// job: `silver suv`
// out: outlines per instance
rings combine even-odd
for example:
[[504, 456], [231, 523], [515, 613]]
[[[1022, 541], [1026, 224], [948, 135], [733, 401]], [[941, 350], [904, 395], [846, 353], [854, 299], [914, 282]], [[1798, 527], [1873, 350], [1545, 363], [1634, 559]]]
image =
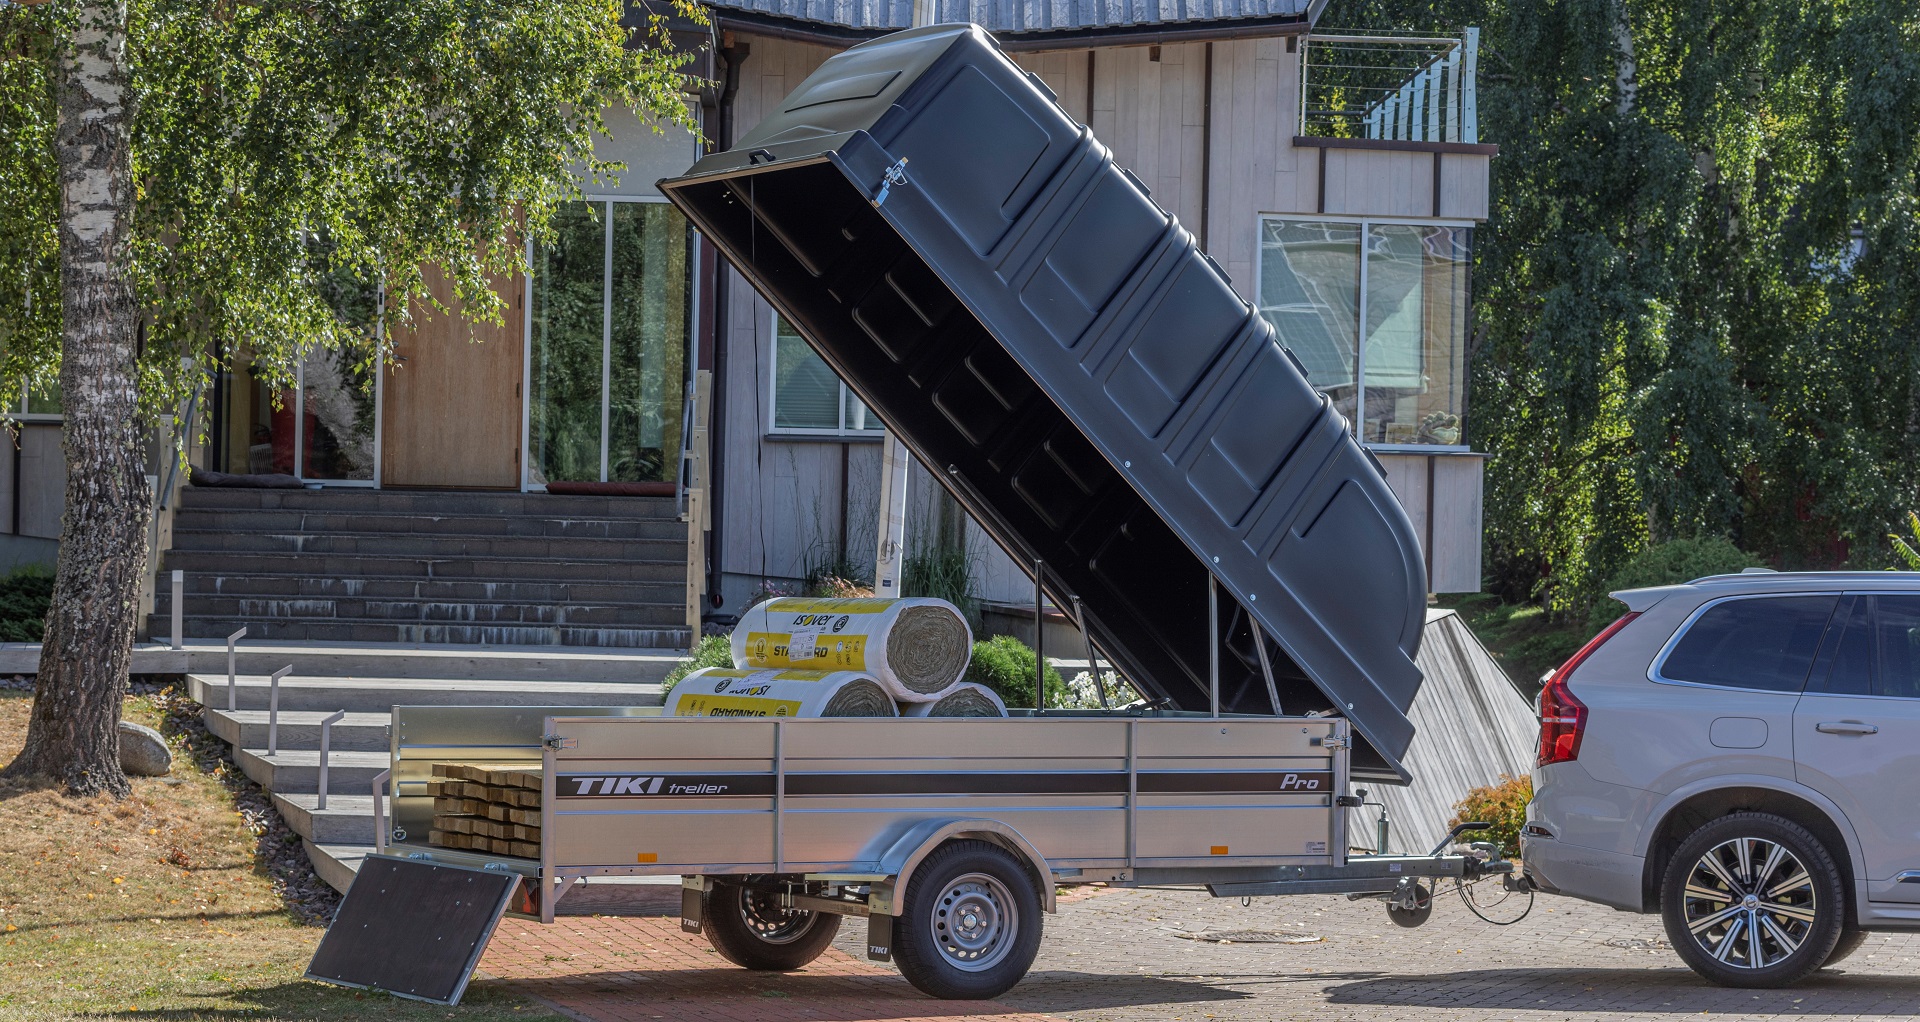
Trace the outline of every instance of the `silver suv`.
[[1613, 594], [1629, 611], [1549, 677], [1540, 695], [1540, 748], [1522, 845], [1525, 872], [1539, 888], [1638, 912], [1660, 911], [1674, 949], [1698, 973], [1720, 984], [1753, 987], [1787, 986], [1857, 950], [1866, 931], [1920, 928], [1920, 573], [1755, 573]]

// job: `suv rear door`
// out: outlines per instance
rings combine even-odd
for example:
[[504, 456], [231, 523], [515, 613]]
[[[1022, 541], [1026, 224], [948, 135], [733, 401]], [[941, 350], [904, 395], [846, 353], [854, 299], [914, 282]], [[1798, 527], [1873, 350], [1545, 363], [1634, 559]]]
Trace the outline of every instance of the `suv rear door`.
[[1823, 655], [1794, 714], [1796, 771], [1799, 781], [1829, 797], [1846, 814], [1861, 841], [1869, 901], [1920, 903], [1920, 594], [1851, 594], [1836, 615]]

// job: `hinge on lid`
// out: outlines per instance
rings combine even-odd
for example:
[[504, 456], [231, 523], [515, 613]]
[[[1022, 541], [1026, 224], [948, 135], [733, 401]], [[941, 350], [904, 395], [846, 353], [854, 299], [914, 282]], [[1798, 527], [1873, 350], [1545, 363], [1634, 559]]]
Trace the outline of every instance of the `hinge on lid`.
[[890, 193], [891, 188], [898, 185], [905, 185], [907, 181], [905, 170], [909, 158], [902, 157], [884, 172], [879, 190], [873, 200], [873, 204], [876, 208], [883, 206]]

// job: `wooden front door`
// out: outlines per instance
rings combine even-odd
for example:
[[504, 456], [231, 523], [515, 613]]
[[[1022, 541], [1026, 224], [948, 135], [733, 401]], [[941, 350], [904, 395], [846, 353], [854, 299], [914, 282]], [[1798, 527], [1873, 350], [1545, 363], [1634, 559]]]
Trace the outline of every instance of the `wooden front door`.
[[425, 278], [435, 297], [456, 314], [447, 315], [416, 307], [414, 328], [396, 336], [394, 349], [397, 365], [389, 369], [384, 392], [385, 413], [382, 441], [383, 486], [516, 489], [520, 486], [521, 398], [524, 334], [524, 277], [516, 275], [505, 289], [504, 325], [473, 324], [457, 314], [459, 307], [445, 278], [430, 267]]

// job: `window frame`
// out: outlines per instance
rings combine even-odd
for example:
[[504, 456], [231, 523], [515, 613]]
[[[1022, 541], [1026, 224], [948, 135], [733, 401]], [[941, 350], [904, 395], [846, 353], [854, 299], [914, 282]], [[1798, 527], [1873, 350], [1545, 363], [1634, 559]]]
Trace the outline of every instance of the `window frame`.
[[1834, 613], [1838, 611], [1842, 600], [1849, 594], [1831, 590], [1797, 591], [1733, 594], [1706, 601], [1689, 613], [1657, 652], [1646, 672], [1647, 679], [1655, 684], [1721, 691], [1754, 692], [1798, 698], [1807, 693], [1814, 668], [1822, 666], [1822, 655], [1825, 651], [1825, 632], [1815, 646], [1807, 678], [1803, 678], [1798, 688], [1792, 691], [1671, 679], [1664, 675], [1664, 666], [1675, 649], [1701, 617], [1711, 609], [1735, 601], [1792, 598], [1832, 598], [1835, 604], [1830, 610], [1826, 627], [1831, 628]]
[[[611, 461], [612, 315], [613, 228], [612, 206], [624, 203], [671, 204], [663, 195], [628, 195], [605, 193], [583, 193], [576, 201], [599, 207], [603, 241], [602, 270], [602, 338], [601, 361], [599, 483], [607, 483]], [[520, 383], [520, 492], [546, 492], [546, 483], [533, 481], [531, 414], [533, 399], [532, 354], [534, 343], [534, 305], [532, 293], [537, 252], [533, 238], [523, 242], [523, 254], [528, 271], [522, 276], [521, 327], [522, 361]], [[701, 292], [699, 266], [704, 238], [689, 219], [687, 223], [687, 330], [682, 342], [686, 351], [682, 375], [682, 436], [675, 486], [685, 485], [678, 472], [684, 470], [691, 430], [687, 428], [686, 410], [690, 405], [698, 345]]]
[[[1260, 212], [1255, 215], [1253, 285], [1253, 308], [1261, 316], [1261, 286], [1264, 279], [1265, 225], [1270, 221], [1316, 224], [1333, 223], [1357, 225], [1360, 229], [1358, 296], [1355, 318], [1356, 330], [1354, 354], [1355, 418], [1349, 425], [1349, 433], [1368, 450], [1391, 453], [1471, 453], [1470, 444], [1432, 444], [1368, 441], [1360, 434], [1365, 418], [1365, 345], [1359, 335], [1367, 321], [1368, 268], [1367, 241], [1374, 226], [1440, 227], [1475, 230], [1482, 226], [1471, 219], [1447, 218], [1392, 217], [1270, 212]], [[1467, 418], [1465, 406], [1465, 386], [1463, 381], [1459, 416], [1463, 426]], [[1471, 258], [1467, 261], [1469, 316], [1471, 312]]]
[[64, 402], [60, 413], [33, 412], [27, 411], [31, 398], [31, 381], [23, 379], [19, 402], [16, 407], [0, 411], [0, 418], [9, 421], [24, 423], [59, 424], [64, 422]]
[[[847, 425], [848, 399], [859, 401], [876, 421], [880, 421], [876, 412], [835, 372], [835, 378], [838, 384], [837, 417], [840, 424], [835, 428], [783, 426], [778, 425], [778, 373], [781, 317], [777, 309], [767, 306], [769, 337], [766, 379], [766, 437], [770, 439], [795, 441], [814, 440], [841, 442], [880, 441], [888, 433], [883, 422], [879, 428], [855, 429]], [[792, 332], [799, 338], [797, 327]], [[805, 345], [804, 336], [799, 341]]]

